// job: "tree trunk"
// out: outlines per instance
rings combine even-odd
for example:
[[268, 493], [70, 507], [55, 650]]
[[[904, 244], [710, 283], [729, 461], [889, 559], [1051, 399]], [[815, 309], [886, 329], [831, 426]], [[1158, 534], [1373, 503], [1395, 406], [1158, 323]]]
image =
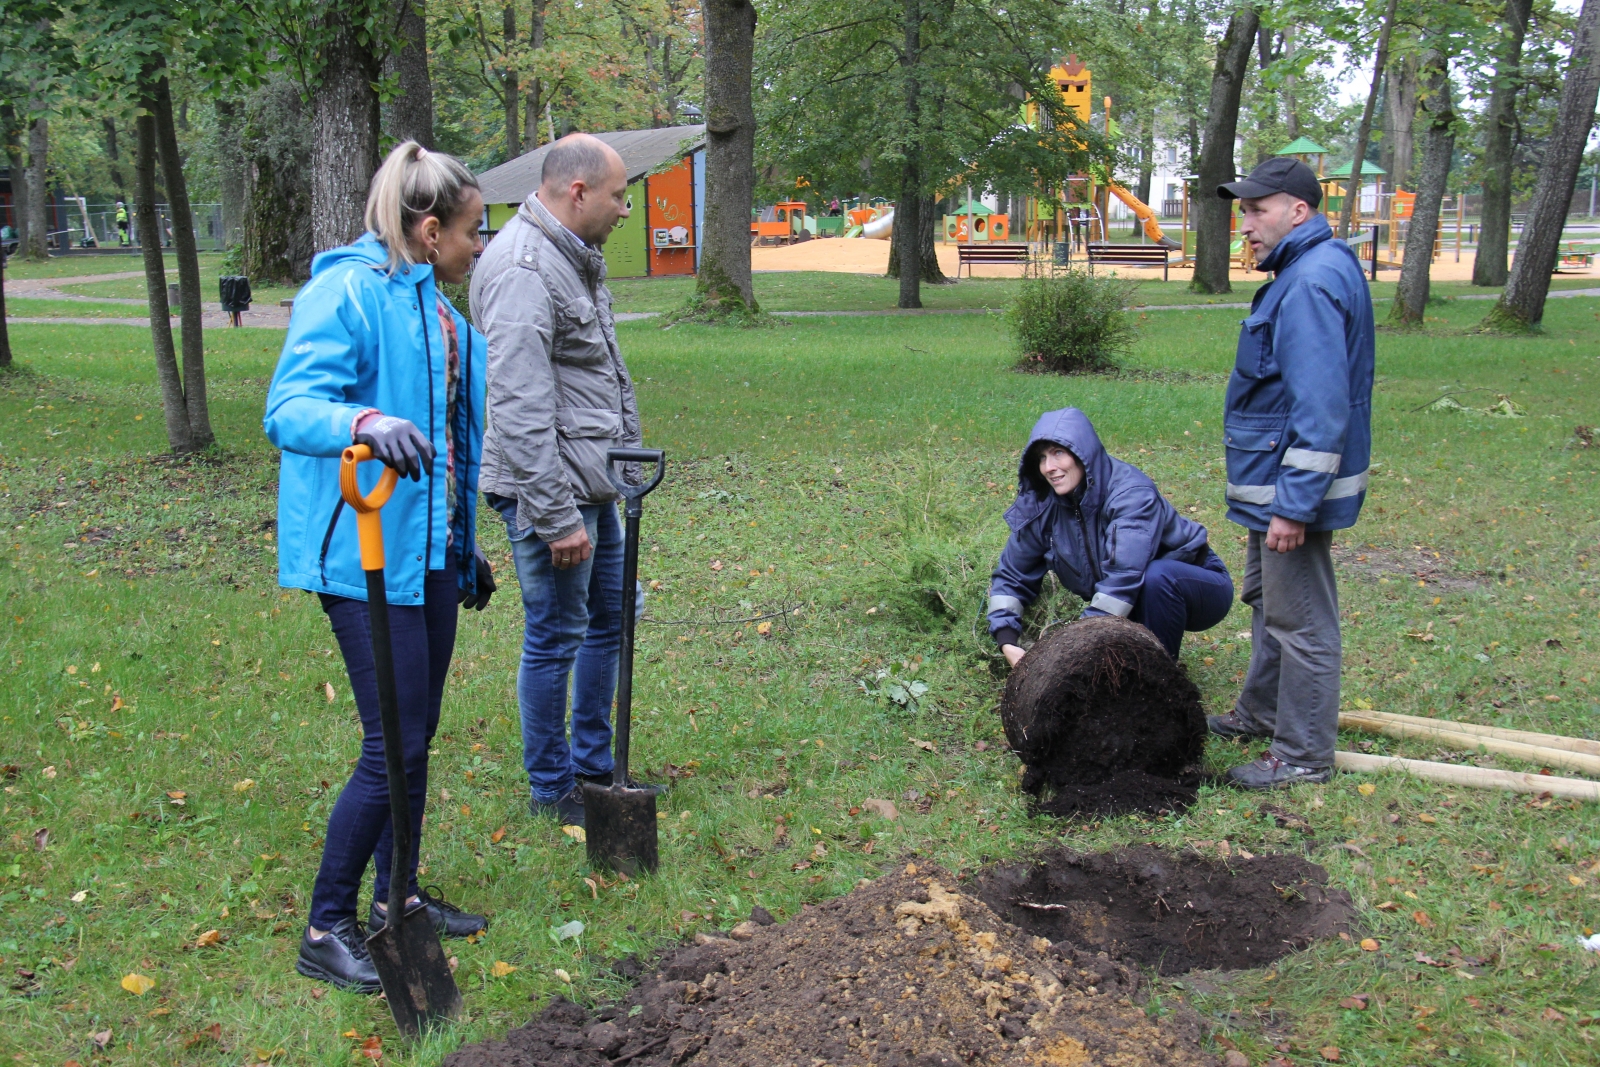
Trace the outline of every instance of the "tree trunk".
[[[944, 275], [937, 259], [937, 247], [938, 223], [941, 213], [939, 199], [932, 197], [922, 197], [919, 206], [918, 239], [920, 282], [925, 285], [937, 285], [954, 284], [954, 280]], [[897, 209], [894, 229], [891, 231], [890, 254], [885, 276], [897, 279], [901, 277], [900, 239], [907, 231], [900, 228], [900, 217]]]
[[223, 245], [227, 248], [234, 248], [241, 240], [245, 207], [245, 159], [240, 141], [242, 133], [237, 101], [219, 98], [216, 102], [217, 153]]
[[137, 139], [135, 168], [137, 220], [146, 279], [148, 305], [154, 352], [169, 447], [178, 454], [195, 451], [174, 346], [167, 295], [167, 285], [159, 234], [156, 189], [157, 153], [156, 102], [148, 89], [141, 100], [141, 113], [135, 120]]
[[13, 356], [9, 341], [4, 298], [4, 272], [7, 258], [4, 247], [0, 244], [0, 371], [11, 369], [13, 362]]
[[28, 139], [29, 165], [25, 179], [28, 186], [28, 236], [22, 247], [24, 258], [39, 261], [47, 259], [51, 218], [48, 182], [48, 120], [41, 116], [30, 123]]
[[398, 77], [398, 96], [389, 104], [390, 133], [397, 141], [414, 140], [429, 150], [434, 147], [434, 106], [427, 51], [425, 11], [426, 0], [399, 0], [398, 35], [402, 43], [387, 60]]
[[1196, 244], [1194, 273], [1191, 290], [1200, 293], [1226, 293], [1232, 291], [1229, 278], [1231, 202], [1216, 195], [1218, 186], [1236, 180], [1234, 151], [1241, 92], [1259, 22], [1259, 12], [1248, 5], [1231, 15], [1225, 33], [1218, 46], [1198, 170], [1198, 187], [1194, 205]]
[[750, 223], [755, 181], [754, 144], [756, 125], [752, 96], [752, 70], [757, 11], [751, 0], [707, 0], [704, 6], [706, 38], [705, 77], [707, 139], [705, 169], [706, 192], [701, 255], [694, 298], [711, 318], [742, 317], [759, 311], [751, 286]]
[[120, 166], [120, 156], [116, 121], [110, 117], [102, 118], [104, 148], [109, 165], [109, 174], [119, 199], [126, 201], [125, 183]]
[[29, 229], [28, 185], [24, 149], [21, 143], [21, 133], [22, 125], [17, 119], [13, 106], [8, 103], [0, 103], [0, 134], [3, 134], [11, 183], [10, 221], [17, 233], [19, 251], [27, 246]]
[[1446, 191], [1455, 143], [1454, 125], [1456, 118], [1446, 55], [1435, 49], [1428, 52], [1423, 63], [1422, 75], [1426, 83], [1426, 97], [1422, 102], [1426, 119], [1424, 154], [1418, 189], [1406, 241], [1404, 262], [1388, 320], [1395, 326], [1419, 326], [1423, 323], [1429, 294], [1431, 265], [1443, 198]]
[[1600, 34], [1600, 0], [1584, 0], [1575, 30], [1571, 54], [1557, 118], [1548, 141], [1539, 178], [1508, 284], [1484, 324], [1486, 328], [1531, 329], [1540, 324], [1560, 241], [1587, 138], [1594, 122], [1597, 92], [1600, 87], [1600, 53], [1597, 49], [1597, 38]]
[[210, 447], [215, 439], [209, 420], [204, 355], [201, 284], [192, 213], [177, 139], [169, 81], [163, 71], [152, 87], [151, 96], [156, 106], [155, 115], [157, 150], [172, 220], [174, 249], [179, 275], [183, 389], [191, 449], [198, 450]]
[[1418, 82], [1417, 59], [1415, 55], [1407, 54], [1399, 59], [1393, 70], [1389, 71], [1385, 129], [1389, 162], [1385, 168], [1388, 172], [1388, 184], [1393, 189], [1404, 189], [1409, 186], [1415, 157], [1414, 123], [1418, 100]]
[[1520, 62], [1533, 0], [1506, 0], [1505, 49], [1498, 63], [1485, 122], [1486, 129], [1483, 156], [1481, 230], [1473, 269], [1472, 284], [1476, 286], [1502, 286], [1507, 282], [1512, 178], [1516, 125], [1516, 99], [1522, 87]]
[[920, 82], [922, 17], [921, 0], [903, 0], [901, 63], [903, 82], [904, 125], [910, 134], [902, 145], [903, 159], [891, 238], [895, 246], [891, 249], [899, 279], [898, 307], [904, 309], [922, 308], [920, 293], [922, 262], [921, 234], [923, 195], [919, 151], [921, 112], [921, 86]]
[[1355, 211], [1358, 205], [1362, 186], [1361, 174], [1369, 141], [1375, 108], [1382, 85], [1387, 62], [1389, 43], [1397, 6], [1397, 0], [1388, 0], [1379, 34], [1373, 79], [1354, 141], [1350, 177], [1347, 183], [1340, 218], [1338, 236], [1345, 238], [1350, 236]]
[[[1151, 201], [1154, 167], [1156, 111], [1153, 107], [1144, 116], [1141, 143], [1141, 157], [1137, 187], [1135, 191], [1137, 199], [1153, 208]], [[1143, 234], [1142, 222], [1135, 216], [1131, 223], [1130, 237], [1138, 238]]]
[[366, 197], [378, 162], [379, 106], [374, 86], [380, 70], [371, 43], [360, 44], [346, 14], [335, 6], [326, 17], [334, 33], [324, 53], [325, 64], [318, 87], [312, 96], [313, 111], [312, 170], [312, 229], [314, 252], [348, 244], [363, 233]]
[[[1297, 80], [1293, 73], [1285, 74], [1282, 87], [1282, 95], [1287, 136], [1292, 140], [1298, 138], [1302, 133], [1298, 112]], [[1283, 29], [1283, 55], [1286, 60], [1292, 59], [1295, 53], [1295, 28], [1291, 25]]]
[[[525, 119], [523, 125], [524, 136], [530, 150], [540, 144], [539, 127], [540, 114], [544, 106], [541, 77], [536, 73], [529, 76], [525, 98]], [[530, 52], [536, 53], [545, 46], [547, 0], [532, 0], [531, 8], [529, 46]]]
[[310, 222], [309, 149], [311, 130], [298, 87], [281, 76], [270, 79], [246, 98], [241, 143], [244, 157], [245, 205], [242, 236], [244, 273], [255, 283], [293, 285], [308, 278], [313, 245]]
[[523, 152], [519, 126], [523, 104], [517, 73], [509, 58], [515, 48], [517, 30], [515, 6], [507, 3], [502, 11], [503, 49], [502, 55], [506, 57], [506, 65], [501, 74], [501, 84], [507, 160], [518, 158]]

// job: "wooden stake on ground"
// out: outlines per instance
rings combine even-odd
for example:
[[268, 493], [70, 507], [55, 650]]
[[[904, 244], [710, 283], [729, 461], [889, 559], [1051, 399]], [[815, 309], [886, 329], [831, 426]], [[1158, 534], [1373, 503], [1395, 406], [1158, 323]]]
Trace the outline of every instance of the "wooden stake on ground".
[[1426, 780], [1464, 787], [1558, 796], [1600, 802], [1600, 782], [1406, 759], [1347, 752], [1335, 752], [1335, 767], [1341, 771], [1363, 773], [1391, 770], [1398, 771]]
[[1401, 739], [1426, 739], [1467, 751], [1482, 750], [1506, 755], [1551, 767], [1557, 767], [1592, 775], [1600, 775], [1600, 756], [1483, 735], [1458, 729], [1456, 724], [1440, 721], [1429, 723], [1400, 722], [1364, 714], [1340, 713], [1339, 727]]
[[1467, 723], [1380, 711], [1356, 711], [1343, 713], [1361, 718], [1438, 727], [1454, 731], [1549, 748], [1600, 756], [1600, 741]]

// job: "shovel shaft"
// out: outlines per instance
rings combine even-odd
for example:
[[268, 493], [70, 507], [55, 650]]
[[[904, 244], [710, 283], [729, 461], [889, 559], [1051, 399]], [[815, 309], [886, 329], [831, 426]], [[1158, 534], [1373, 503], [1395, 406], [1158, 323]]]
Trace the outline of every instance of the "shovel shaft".
[[413, 848], [408, 786], [399, 718], [387, 600], [382, 569], [365, 571], [367, 584], [370, 624], [391, 815], [393, 843], [389, 892], [386, 904], [390, 919], [404, 914], [409, 880], [409, 863]]
[[619, 785], [629, 785], [629, 761], [631, 730], [631, 710], [637, 603], [636, 594], [641, 515], [639, 499], [627, 500], [625, 511], [625, 542], [623, 572], [623, 618], [617, 698], [614, 781]]

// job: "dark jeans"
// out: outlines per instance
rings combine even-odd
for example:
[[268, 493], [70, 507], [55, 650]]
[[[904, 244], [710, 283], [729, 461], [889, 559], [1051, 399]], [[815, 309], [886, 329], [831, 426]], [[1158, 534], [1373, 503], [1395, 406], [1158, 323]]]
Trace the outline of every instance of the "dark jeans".
[[1144, 625], [1158, 638], [1175, 660], [1178, 656], [1184, 631], [1203, 631], [1222, 621], [1230, 610], [1234, 594], [1233, 582], [1225, 565], [1215, 552], [1208, 550], [1208, 557], [1199, 565], [1168, 559], [1156, 559], [1147, 568], [1140, 594], [1129, 617], [1134, 622]]
[[[505, 517], [525, 614], [525, 631], [518, 681], [525, 767], [534, 801], [552, 803], [574, 788], [575, 775], [608, 776], [613, 769], [611, 712], [616, 685], [622, 628], [623, 531], [615, 503], [578, 506], [594, 552], [586, 562], [570, 568], [555, 568], [549, 545], [533, 534], [533, 528], [515, 529], [515, 500], [488, 493], [485, 499]], [[568, 737], [570, 687], [570, 742]]]
[[[321, 865], [312, 892], [310, 924], [323, 931], [358, 913], [359, 889], [369, 860], [376, 864], [374, 900], [387, 901], [392, 853], [389, 800], [367, 602], [323, 594], [320, 598], [343, 656], [364, 731], [360, 759], [330, 813]], [[418, 849], [427, 790], [428, 749], [439, 723], [441, 702], [456, 637], [458, 607], [457, 566], [448, 558], [445, 569], [427, 573], [423, 607], [389, 606], [391, 638], [414, 841]], [[408, 894], [416, 894], [417, 850], [409, 859]]]

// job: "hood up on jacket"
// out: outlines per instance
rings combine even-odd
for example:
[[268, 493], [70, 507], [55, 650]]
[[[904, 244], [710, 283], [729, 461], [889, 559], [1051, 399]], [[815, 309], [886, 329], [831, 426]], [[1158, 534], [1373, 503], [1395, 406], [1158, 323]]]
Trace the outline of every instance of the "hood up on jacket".
[[1013, 528], [1028, 521], [1050, 505], [1057, 495], [1038, 470], [1040, 452], [1045, 444], [1059, 445], [1072, 453], [1084, 470], [1084, 479], [1072, 496], [1084, 511], [1098, 511], [1105, 499], [1113, 471], [1112, 459], [1104, 448], [1090, 420], [1080, 409], [1071, 407], [1045, 413], [1036, 422], [1019, 464], [1019, 482], [1016, 502], [1007, 513], [1007, 519]]

